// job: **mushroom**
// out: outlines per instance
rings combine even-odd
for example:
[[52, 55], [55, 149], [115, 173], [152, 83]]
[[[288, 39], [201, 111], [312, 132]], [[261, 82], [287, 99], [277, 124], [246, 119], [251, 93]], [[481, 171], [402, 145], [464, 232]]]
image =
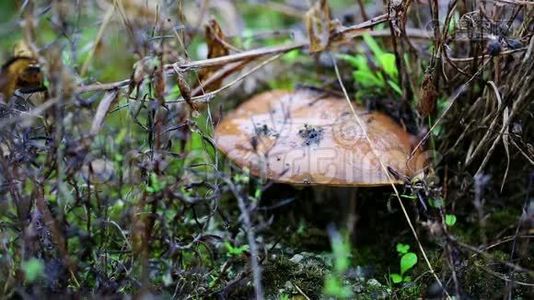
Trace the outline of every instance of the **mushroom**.
[[[422, 172], [426, 160], [421, 151], [417, 151], [412, 155], [415, 138], [407, 132], [391, 118], [381, 112], [369, 112], [359, 106], [354, 105], [355, 110], [365, 127], [365, 132], [361, 129], [345, 98], [333, 97], [321, 91], [309, 89], [298, 89], [294, 91], [275, 90], [262, 93], [241, 104], [236, 110], [228, 114], [215, 128], [215, 142], [218, 148], [232, 161], [241, 168], [248, 168], [253, 175], [267, 178], [273, 181], [295, 185], [318, 185], [354, 187], [361, 186], [378, 186], [401, 182], [400, 178], [410, 178]], [[366, 133], [385, 167], [397, 176], [389, 176], [385, 173], [367, 140]]]

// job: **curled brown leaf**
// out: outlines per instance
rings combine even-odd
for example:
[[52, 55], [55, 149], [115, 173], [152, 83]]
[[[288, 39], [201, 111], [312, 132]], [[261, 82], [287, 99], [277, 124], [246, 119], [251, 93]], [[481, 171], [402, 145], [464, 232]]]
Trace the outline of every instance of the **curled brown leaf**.
[[[225, 56], [229, 54], [229, 50], [224, 40], [225, 36], [220, 26], [215, 19], [211, 19], [206, 27], [205, 32], [206, 41], [208, 48], [208, 54], [207, 59], [212, 58]], [[208, 79], [220, 68], [216, 67], [208, 67], [200, 70], [198, 75], [199, 77], [200, 85], [202, 86], [203, 90], [209, 92], [218, 89], [221, 85], [224, 78], [220, 78], [209, 83], [205, 84]]]
[[309, 41], [309, 51], [313, 53], [322, 51], [328, 46], [330, 41], [331, 23], [331, 12], [326, 0], [320, 0], [313, 5], [305, 14], [305, 24], [308, 35]]
[[438, 95], [437, 88], [434, 82], [433, 77], [431, 73], [427, 73], [424, 77], [420, 90], [420, 94], [418, 106], [418, 110], [421, 116], [421, 117], [425, 118], [434, 114], [436, 106]]

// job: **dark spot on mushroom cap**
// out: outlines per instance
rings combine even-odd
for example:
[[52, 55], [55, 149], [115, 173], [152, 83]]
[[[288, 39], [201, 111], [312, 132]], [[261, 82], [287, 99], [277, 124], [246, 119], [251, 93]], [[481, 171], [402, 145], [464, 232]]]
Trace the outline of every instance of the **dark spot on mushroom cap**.
[[269, 135], [270, 130], [267, 124], [262, 124], [264, 125], [258, 124], [259, 125], [255, 127], [255, 131], [256, 135], [260, 135], [258, 136], [265, 135]]
[[251, 142], [250, 140], [253, 149], [254, 149], [255, 152], [257, 150], [258, 142], [257, 138], [258, 137], [254, 136], [252, 137], [251, 138]]
[[305, 124], [303, 129], [299, 129], [299, 136], [304, 139], [304, 144], [307, 145], [315, 144], [319, 144], [322, 138], [323, 134], [323, 128], [315, 127]]

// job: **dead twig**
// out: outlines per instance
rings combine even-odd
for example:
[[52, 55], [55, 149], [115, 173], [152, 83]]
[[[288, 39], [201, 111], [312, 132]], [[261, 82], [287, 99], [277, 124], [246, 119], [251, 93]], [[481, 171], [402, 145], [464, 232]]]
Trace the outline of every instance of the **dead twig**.
[[293, 283], [292, 282], [293, 287], [294, 285], [295, 287], [300, 294], [307, 300], [311, 300], [300, 288], [297, 284]]
[[238, 206], [241, 212], [241, 217], [243, 221], [245, 228], [250, 251], [250, 262], [252, 271], [255, 295], [255, 299], [263, 299], [263, 289], [261, 279], [261, 275], [262, 271], [258, 259], [258, 250], [255, 238], [255, 232], [250, 215], [250, 210], [247, 206], [243, 196], [236, 186], [233, 183], [229, 178], [223, 177], [223, 179], [226, 183], [236, 198], [238, 202]]
[[[275, 56], [271, 57], [238, 77], [229, 83], [218, 89], [214, 91], [210, 92], [197, 96], [191, 97], [190, 100], [193, 103], [198, 103], [209, 102], [215, 95], [228, 88], [232, 86], [243, 79], [266, 65], [279, 58], [284, 54], [280, 53]], [[180, 103], [186, 101], [182, 96], [176, 100], [166, 101], [167, 104], [174, 103]]]
[[[488, 55], [480, 55], [482, 56], [472, 57], [459, 58], [449, 57], [448, 59], [453, 62], [459, 62], [466, 63], [471, 62], [475, 60], [479, 60], [488, 57]], [[529, 48], [527, 47], [521, 47], [523, 48], [514, 49], [503, 51], [497, 55], [500, 57], [506, 56], [520, 52], [524, 52]]]
[[492, 0], [493, 2], [497, 2], [510, 4], [521, 5], [534, 5], [534, 1], [522, 0]]

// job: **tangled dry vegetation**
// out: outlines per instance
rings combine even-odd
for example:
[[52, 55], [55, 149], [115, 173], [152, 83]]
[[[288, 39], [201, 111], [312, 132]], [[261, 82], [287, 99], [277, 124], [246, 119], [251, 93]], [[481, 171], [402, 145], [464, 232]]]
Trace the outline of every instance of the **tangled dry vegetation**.
[[[534, 250], [531, 242], [534, 231], [534, 115], [534, 2], [521, 0], [381, 1], [270, 1], [182, 1], [106, 0], [84, 1], [2, 1], [0, 100], [0, 298], [101, 297], [150, 296], [181, 299], [222, 298], [316, 299], [321, 298], [492, 298], [525, 299], [534, 297]], [[423, 177], [403, 178], [405, 185], [360, 191], [356, 209], [347, 203], [354, 190], [295, 188], [266, 181], [228, 163], [214, 145], [213, 129], [226, 112], [259, 90], [305, 86], [342, 96], [344, 87], [353, 101], [386, 113], [418, 137], [418, 145], [433, 155]], [[350, 237], [344, 230], [347, 206], [356, 211], [357, 224]], [[399, 269], [397, 251], [403, 258], [409, 253], [419, 261]]]

